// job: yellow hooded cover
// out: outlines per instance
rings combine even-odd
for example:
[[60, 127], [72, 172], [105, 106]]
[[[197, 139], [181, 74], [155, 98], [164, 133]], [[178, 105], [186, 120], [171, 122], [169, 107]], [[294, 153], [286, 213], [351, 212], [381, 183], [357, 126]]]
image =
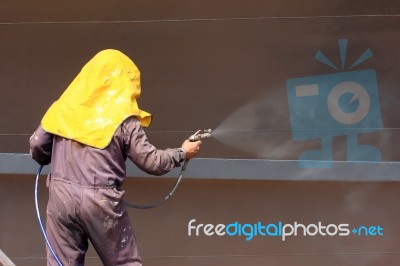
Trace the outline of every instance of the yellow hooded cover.
[[141, 92], [140, 79], [140, 72], [132, 60], [122, 53], [116, 50], [109, 49], [100, 52], [96, 55], [83, 67], [81, 71], [57, 101], [53, 103], [42, 119], [41, 125], [45, 131], [57, 135], [97, 148], [102, 149], [108, 146], [118, 126], [127, 118], [131, 116], [136, 116], [140, 121], [143, 127], [149, 126], [151, 122], [151, 115], [139, 109], [136, 99], [138, 98]]

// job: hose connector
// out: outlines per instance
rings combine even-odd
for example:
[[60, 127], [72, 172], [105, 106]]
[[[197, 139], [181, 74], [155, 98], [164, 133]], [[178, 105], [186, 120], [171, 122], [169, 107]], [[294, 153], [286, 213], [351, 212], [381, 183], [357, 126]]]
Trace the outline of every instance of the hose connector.
[[189, 141], [192, 142], [198, 141], [202, 139], [211, 138], [212, 136], [212, 130], [210, 129], [206, 129], [208, 130], [199, 130], [194, 134], [189, 137]]

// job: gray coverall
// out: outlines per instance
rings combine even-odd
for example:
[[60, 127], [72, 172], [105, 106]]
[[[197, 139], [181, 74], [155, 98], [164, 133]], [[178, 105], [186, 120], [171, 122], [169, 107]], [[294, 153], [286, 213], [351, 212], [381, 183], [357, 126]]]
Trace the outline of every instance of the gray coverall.
[[[133, 116], [124, 121], [114, 134], [109, 145], [103, 149], [93, 148], [65, 138], [45, 132], [40, 126], [30, 138], [30, 151], [33, 159], [42, 165], [51, 164], [51, 169], [47, 182], [49, 190], [49, 198], [47, 210], [46, 232], [52, 246], [63, 265], [83, 265], [85, 254], [88, 248], [88, 240], [90, 240], [104, 265], [108, 266], [117, 265], [142, 265], [141, 259], [139, 255], [133, 230], [128, 215], [126, 207], [122, 199], [124, 192], [122, 188], [126, 172], [125, 161], [128, 157], [142, 170], [153, 175], [161, 175], [180, 165], [185, 158], [185, 153], [181, 148], [175, 149], [157, 150], [149, 141], [138, 120]], [[48, 265], [58, 265], [48, 249], [47, 253]]]

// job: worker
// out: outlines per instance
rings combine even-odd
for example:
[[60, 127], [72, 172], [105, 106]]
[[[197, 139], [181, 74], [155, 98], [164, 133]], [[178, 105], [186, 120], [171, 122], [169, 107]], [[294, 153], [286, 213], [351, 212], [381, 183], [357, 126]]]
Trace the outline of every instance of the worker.
[[[123, 186], [126, 173], [125, 160], [128, 158], [142, 170], [153, 175], [163, 175], [186, 160], [194, 158], [198, 153], [202, 141], [192, 142], [185, 140], [180, 148], [160, 150], [150, 143], [143, 129], [151, 124], [152, 116], [138, 107], [137, 99], [141, 93], [140, 72], [132, 60], [120, 51], [109, 49], [98, 53], [86, 64], [58, 100], [52, 104], [42, 119], [39, 127], [30, 138], [30, 151], [32, 158], [41, 165], [51, 164], [51, 169], [46, 182], [49, 190], [49, 197], [47, 209], [46, 234], [56, 254], [63, 265], [83, 265], [89, 240], [105, 266], [121, 265], [136, 266], [142, 265], [134, 233], [123, 198], [124, 193]], [[57, 265], [54, 257], [47, 249], [47, 265]]]

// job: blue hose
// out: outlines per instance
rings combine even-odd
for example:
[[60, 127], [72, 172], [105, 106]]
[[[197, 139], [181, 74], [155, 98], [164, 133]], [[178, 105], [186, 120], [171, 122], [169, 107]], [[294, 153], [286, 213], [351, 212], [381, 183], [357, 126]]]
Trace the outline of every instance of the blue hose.
[[57, 256], [50, 243], [46, 234], [45, 229], [42, 222], [40, 215], [38, 204], [38, 197], [37, 193], [38, 187], [38, 183], [39, 177], [41, 173], [43, 166], [44, 165], [41, 165], [38, 170], [36, 178], [35, 187], [35, 203], [37, 216], [42, 233], [45, 239], [46, 243], [48, 247], [55, 259], [58, 265], [59, 266], [63, 266], [63, 265]]

